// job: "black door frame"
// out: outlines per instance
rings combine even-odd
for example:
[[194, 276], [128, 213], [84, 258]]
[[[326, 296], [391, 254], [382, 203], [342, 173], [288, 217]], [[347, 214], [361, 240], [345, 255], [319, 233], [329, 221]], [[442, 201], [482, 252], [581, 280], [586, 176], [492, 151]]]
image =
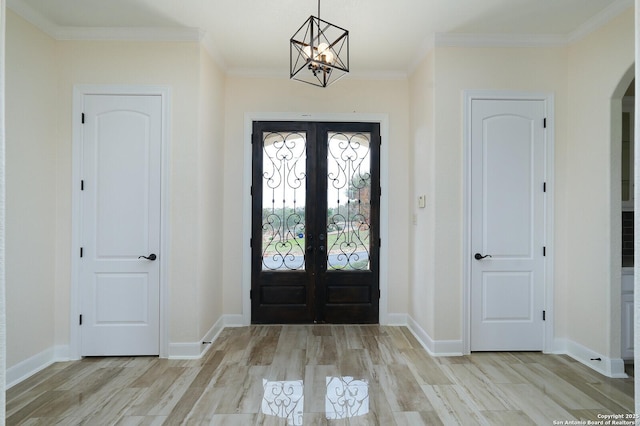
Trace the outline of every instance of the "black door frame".
[[225, 314], [224, 321], [216, 325], [216, 331], [225, 326], [246, 326], [251, 324], [251, 249], [249, 244], [251, 237], [251, 212], [252, 198], [250, 193], [252, 176], [252, 125], [254, 121], [362, 122], [371, 122], [380, 124], [381, 142], [381, 155], [380, 168], [383, 193], [380, 200], [381, 206], [381, 218], [380, 227], [382, 242], [380, 250], [380, 282], [379, 319], [380, 325], [406, 324], [406, 315], [389, 312], [389, 279], [388, 275], [389, 265], [389, 254], [387, 241], [389, 241], [389, 148], [390, 135], [389, 128], [389, 115], [385, 113], [323, 113], [247, 111], [239, 120], [243, 124], [240, 138], [242, 142], [242, 184], [235, 190], [240, 191], [242, 211], [235, 226], [242, 229], [242, 237], [237, 275], [231, 274], [226, 278], [236, 280], [238, 286], [236, 294], [229, 294], [230, 300], [238, 300], [240, 311], [236, 314]]
[[[380, 290], [381, 194], [381, 123], [375, 122], [261, 121], [252, 121], [252, 152], [251, 231], [253, 246], [250, 257], [251, 273], [251, 322], [262, 323], [298, 322], [303, 323], [320, 322], [343, 323], [347, 322], [376, 323], [380, 321]], [[306, 177], [307, 187], [302, 190], [307, 194], [306, 213], [304, 217], [306, 242], [296, 250], [302, 252], [306, 259], [304, 270], [270, 271], [262, 267], [262, 226], [263, 220], [262, 193], [263, 135], [270, 131], [287, 133], [294, 132], [306, 133], [307, 141]], [[326, 215], [315, 215], [320, 211], [327, 211], [327, 180], [327, 162], [322, 159], [334, 156], [337, 162], [342, 154], [338, 151], [338, 158], [332, 153], [340, 144], [331, 149], [322, 143], [331, 132], [362, 132], [370, 134], [369, 163], [375, 172], [367, 175], [371, 177], [370, 189], [358, 190], [357, 194], [366, 194], [364, 200], [371, 200], [370, 206], [363, 213], [370, 218], [371, 227], [368, 231], [367, 255], [370, 263], [366, 269], [342, 271], [340, 265], [337, 269], [327, 271], [326, 262], [329, 239]], [[352, 154], [349, 141], [346, 149]], [[359, 200], [356, 212], [360, 212]], [[339, 216], [344, 220], [343, 213]]]

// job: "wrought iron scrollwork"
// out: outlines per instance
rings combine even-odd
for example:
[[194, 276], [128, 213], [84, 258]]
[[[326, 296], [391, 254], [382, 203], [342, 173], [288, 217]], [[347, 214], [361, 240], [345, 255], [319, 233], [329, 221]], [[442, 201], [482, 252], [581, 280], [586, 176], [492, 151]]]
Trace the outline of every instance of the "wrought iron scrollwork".
[[287, 420], [287, 425], [303, 425], [304, 401], [304, 386], [302, 380], [290, 381], [271, 381], [263, 379], [264, 394], [261, 409], [264, 414], [278, 417]]
[[326, 384], [327, 388], [326, 399], [326, 417], [330, 420], [346, 419], [366, 415], [369, 411], [369, 387], [367, 379], [358, 380], [348, 376], [341, 377], [326, 377]]
[[329, 248], [327, 256], [327, 268], [334, 270], [369, 270], [371, 204], [370, 135], [363, 133], [330, 133], [328, 144], [328, 202], [329, 208], [327, 226], [327, 235], [334, 235], [329, 241]]
[[305, 227], [306, 135], [302, 133], [296, 133], [264, 132], [263, 139], [263, 211], [262, 234], [263, 238], [262, 255], [263, 269], [272, 270], [297, 270], [304, 269], [305, 261], [304, 239]]

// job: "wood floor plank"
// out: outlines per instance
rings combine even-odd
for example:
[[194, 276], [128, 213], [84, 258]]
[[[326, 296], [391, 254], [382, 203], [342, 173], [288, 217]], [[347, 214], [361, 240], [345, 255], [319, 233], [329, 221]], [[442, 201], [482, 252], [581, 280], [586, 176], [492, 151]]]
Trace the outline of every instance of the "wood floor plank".
[[527, 383], [527, 380], [523, 377], [514, 369], [509, 367], [515, 363], [520, 363], [513, 355], [504, 352], [496, 353], [480, 352], [482, 353], [475, 353], [469, 358], [471, 363], [481, 370], [492, 383], [499, 383], [522, 384]]
[[609, 379], [566, 356], [526, 352], [476, 353], [467, 356], [434, 358], [428, 354], [407, 328], [372, 325], [257, 325], [224, 329], [200, 360], [170, 360], [147, 357], [88, 358], [80, 361], [55, 364], [7, 391], [7, 425], [189, 425], [390, 425], [506, 425], [551, 424], [555, 420], [598, 420], [598, 414], [623, 414], [634, 409], [634, 379]]
[[422, 388], [430, 403], [434, 410], [445, 425], [465, 425], [469, 424], [480, 425], [490, 425], [485, 417], [481, 414], [479, 409], [469, 399], [462, 387], [454, 384], [455, 385], [423, 385]]
[[405, 359], [408, 366], [417, 379], [420, 385], [446, 385], [453, 383], [444, 371], [442, 366], [432, 357], [430, 357], [423, 349], [408, 349], [402, 351], [402, 354]]
[[482, 415], [490, 425], [506, 425], [529, 426], [537, 426], [536, 423], [523, 412], [521, 411], [482, 411], [481, 413]]
[[550, 398], [545, 392], [541, 390], [533, 384], [500, 384], [496, 385], [512, 397], [513, 402], [519, 410], [523, 412], [536, 424], [553, 424], [553, 421], [558, 421], [575, 420], [574, 416]]
[[306, 363], [308, 365], [329, 365], [335, 363], [338, 357], [338, 352], [335, 338], [330, 335], [312, 335], [307, 339], [306, 356], [307, 356]]
[[[199, 368], [195, 367], [188, 368], [186, 367], [171, 367], [174, 368], [181, 368], [183, 372], [163, 394], [155, 401], [155, 405], [148, 411], [148, 416], [165, 417], [169, 416], [184, 395], [190, 387], [196, 377], [199, 373]], [[153, 391], [153, 385], [149, 390]]]
[[467, 395], [472, 399], [475, 405], [482, 411], [511, 411], [515, 409], [509, 400], [508, 396], [503, 394], [501, 390], [496, 386], [473, 364], [452, 364], [443, 368], [453, 380], [453, 382], [457, 383], [465, 390]]
[[124, 417], [114, 425], [116, 426], [162, 426], [166, 421], [166, 416], [127, 416], [129, 417]]
[[598, 402], [556, 375], [540, 364], [533, 363], [511, 366], [518, 371], [518, 372], [539, 388], [544, 390], [554, 401], [567, 410], [596, 409], [603, 409], [604, 407]]
[[432, 406], [411, 372], [406, 365], [398, 364], [393, 365], [375, 366], [376, 375], [381, 387], [386, 395], [390, 405], [393, 411], [429, 411], [433, 410]]
[[306, 368], [304, 380], [305, 412], [310, 413], [324, 413], [326, 407], [325, 403], [326, 391], [326, 378], [340, 376], [340, 372], [336, 365], [311, 365]]
[[394, 413], [394, 417], [395, 423], [399, 426], [433, 425], [445, 425], [435, 411], [424, 411], [422, 412], [398, 412]]
[[[132, 386], [132, 388], [141, 388], [142, 392], [139, 398], [133, 403], [132, 403], [127, 411], [126, 415], [131, 416], [146, 416], [157, 407], [158, 401], [162, 401], [164, 396], [172, 386], [185, 372], [185, 368], [178, 367], [162, 368], [158, 367], [162, 374], [154, 378], [153, 382], [148, 383], [149, 377], [147, 377], [142, 380], [138, 379]], [[142, 382], [147, 385], [142, 386]]]

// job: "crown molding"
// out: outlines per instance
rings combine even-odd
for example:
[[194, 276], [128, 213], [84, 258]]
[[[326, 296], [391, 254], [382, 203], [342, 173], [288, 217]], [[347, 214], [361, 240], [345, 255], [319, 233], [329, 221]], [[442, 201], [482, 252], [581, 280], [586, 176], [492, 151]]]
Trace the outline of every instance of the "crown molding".
[[27, 21], [56, 40], [92, 40], [115, 41], [193, 41], [200, 42], [204, 36], [204, 32], [196, 28], [168, 27], [76, 27], [58, 26], [24, 2], [20, 0], [7, 0], [7, 7]]
[[567, 44], [568, 38], [566, 35], [546, 34], [541, 35], [537, 34], [481, 34], [459, 33], [437, 33], [435, 36], [435, 46], [438, 47], [552, 47], [563, 46]]
[[430, 35], [422, 42], [413, 58], [408, 67], [407, 75], [412, 75], [428, 54], [428, 53], [435, 48], [436, 38], [436, 34]]
[[[615, 0], [606, 8], [569, 34], [476, 34], [454, 33], [437, 33], [424, 40], [408, 65], [406, 72], [399, 71], [364, 73], [351, 72], [349, 79], [388, 80], [406, 79], [434, 47], [552, 47], [565, 46], [578, 41], [597, 30], [634, 5], [634, 0]], [[40, 13], [21, 0], [6, 0], [7, 7], [54, 39], [59, 40], [140, 41], [199, 41], [221, 69], [231, 75], [250, 77], [275, 78], [283, 76], [280, 71], [265, 69], [229, 69], [215, 42], [211, 36], [197, 28], [163, 27], [136, 28], [128, 27], [124, 28], [66, 27], [58, 26]]]
[[164, 27], [57, 27], [54, 34], [55, 40], [80, 40], [103, 41], [149, 41], [172, 42], [193, 41], [200, 42], [205, 34], [202, 31], [196, 28]]
[[58, 26], [38, 12], [26, 3], [20, 0], [7, 0], [6, 3], [7, 8], [11, 10], [18, 15], [54, 39]]
[[486, 34], [460, 33], [436, 33], [434, 46], [439, 47], [553, 47], [566, 46], [582, 39], [602, 27], [634, 5], [634, 0], [616, 0], [606, 8], [573, 31], [568, 34]]
[[568, 43], [570, 44], [578, 41], [602, 27], [628, 9], [634, 6], [634, 0], [617, 0], [601, 12], [590, 19], [568, 35]]
[[205, 31], [201, 39], [201, 44], [221, 70], [227, 73], [229, 68], [228, 65], [224, 59], [224, 56], [220, 52], [211, 33]]

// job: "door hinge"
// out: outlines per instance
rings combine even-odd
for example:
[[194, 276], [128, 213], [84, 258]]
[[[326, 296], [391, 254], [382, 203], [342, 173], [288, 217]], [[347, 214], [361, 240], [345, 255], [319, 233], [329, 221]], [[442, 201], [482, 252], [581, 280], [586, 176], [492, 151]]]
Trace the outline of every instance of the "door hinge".
[[253, 186], [251, 186], [250, 189], [250, 195], [253, 196]]
[[83, 321], [83, 317], [81, 313], [79, 316], [79, 325], [82, 325]]
[[545, 321], [546, 321], [546, 310], [543, 310], [542, 316], [542, 320]]
[[85, 122], [85, 115], [83, 112], [81, 115], [81, 123], [84, 124]]
[[379, 238], [378, 243], [378, 247], [381, 247], [381, 238]]
[[546, 128], [547, 128], [547, 118], [544, 118], [543, 121], [543, 127]]
[[543, 246], [543, 256], [546, 256], [546, 246]]
[[381, 291], [382, 290], [378, 289], [378, 299], [382, 298], [381, 297]]
[[83, 255], [83, 247], [81, 247], [80, 250], [80, 256], [82, 259]]
[[250, 238], [250, 246], [252, 249], [253, 245], [253, 240], [254, 239]]
[[253, 299], [252, 295], [253, 293], [251, 289], [250, 291], [250, 295], [249, 293], [250, 297], [250, 301], [251, 300]]
[[81, 180], [81, 183], [80, 188], [82, 192], [84, 189], [84, 180]]
[[545, 192], [546, 194], [547, 189], [547, 185], [545, 181], [543, 184], [543, 192]]

